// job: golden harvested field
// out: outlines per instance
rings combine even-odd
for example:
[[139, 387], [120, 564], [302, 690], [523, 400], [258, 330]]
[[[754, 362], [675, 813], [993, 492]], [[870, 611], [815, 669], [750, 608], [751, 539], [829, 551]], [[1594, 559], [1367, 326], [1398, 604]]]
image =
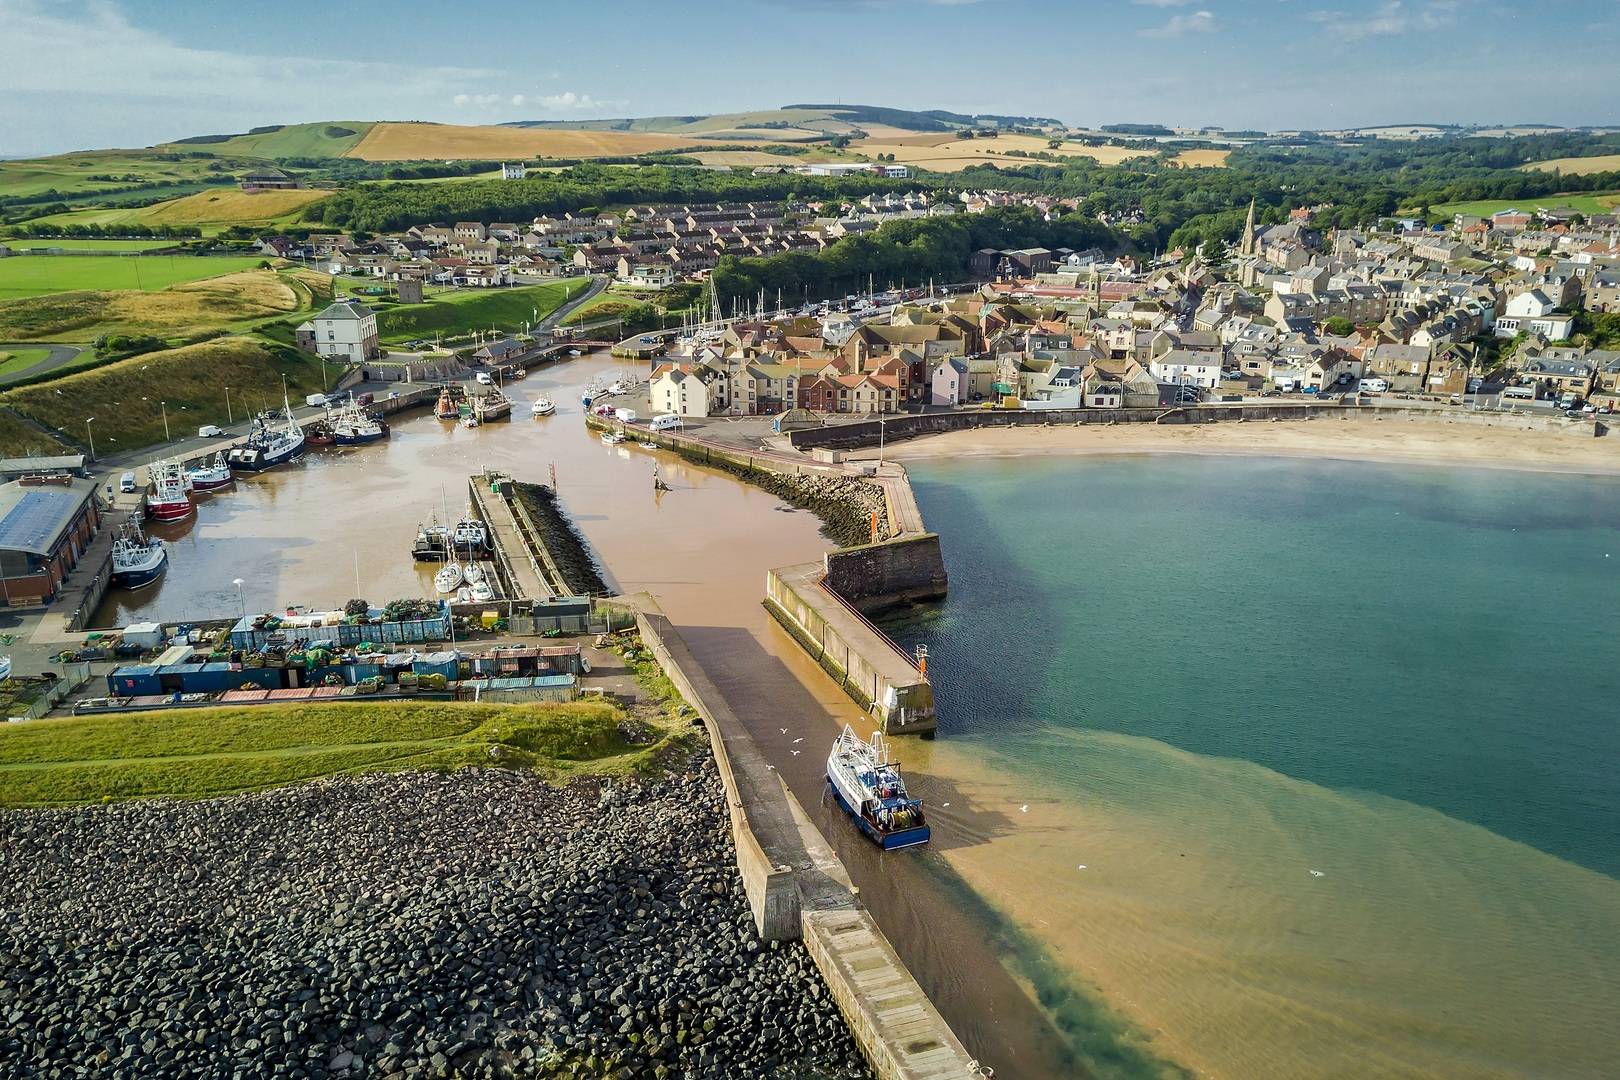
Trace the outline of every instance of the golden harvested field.
[[178, 285], [155, 291], [73, 291], [0, 303], [0, 339], [51, 341], [89, 341], [104, 333], [141, 334], [171, 337], [207, 330], [226, 328], [248, 320], [286, 314], [300, 308], [300, 298], [288, 284], [270, 270], [250, 270]]
[[706, 165], [727, 165], [735, 167], [777, 166], [790, 167], [810, 162], [849, 160], [834, 153], [817, 153], [813, 151], [802, 155], [781, 155], [758, 151], [704, 151], [691, 155]]
[[680, 135], [545, 128], [518, 128], [387, 122], [376, 124], [345, 156], [374, 161], [421, 160], [518, 160], [536, 157], [592, 157], [630, 155], [689, 147], [709, 140]]
[[1183, 151], [1176, 155], [1174, 160], [1188, 167], [1224, 167], [1231, 151], [1226, 149], [1201, 149]]
[[1532, 163], [1522, 166], [1523, 170], [1544, 171], [1556, 171], [1565, 175], [1583, 175], [1620, 170], [1620, 155], [1606, 155], [1604, 156], [1564, 158]]
[[882, 139], [874, 138], [856, 141], [851, 148], [865, 155], [893, 154], [897, 162], [939, 172], [959, 171], [979, 164], [993, 164], [999, 167], [1015, 167], [1031, 164], [1031, 159], [1007, 155], [1009, 151], [1017, 150], [1032, 154], [1047, 153], [1063, 156], [1085, 156], [1093, 158], [1101, 165], [1113, 165], [1133, 158], [1153, 155], [1151, 151], [1108, 146], [1088, 147], [1065, 141], [1059, 149], [1049, 150], [1047, 138], [1020, 134], [1004, 134], [994, 138], [956, 139], [953, 134], [933, 133]]
[[254, 224], [267, 223], [291, 214], [312, 203], [328, 196], [331, 192], [306, 189], [282, 190], [248, 193], [235, 188], [205, 191], [141, 209], [135, 218], [139, 223], [153, 225], [181, 225], [225, 223], [232, 224]]

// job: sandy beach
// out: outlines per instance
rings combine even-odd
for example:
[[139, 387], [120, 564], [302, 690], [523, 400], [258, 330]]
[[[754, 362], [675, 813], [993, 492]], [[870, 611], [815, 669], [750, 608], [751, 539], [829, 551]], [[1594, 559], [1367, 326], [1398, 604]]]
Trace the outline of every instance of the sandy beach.
[[[981, 428], [890, 442], [884, 456], [897, 460], [958, 456], [1172, 453], [1320, 458], [1620, 476], [1620, 438], [1593, 438], [1589, 423], [1569, 422], [1572, 430], [1545, 429], [1546, 420], [1487, 423], [1462, 419], [1389, 417], [1359, 418], [1164, 426], [1137, 424], [999, 428]], [[876, 457], [875, 449], [859, 456]]]

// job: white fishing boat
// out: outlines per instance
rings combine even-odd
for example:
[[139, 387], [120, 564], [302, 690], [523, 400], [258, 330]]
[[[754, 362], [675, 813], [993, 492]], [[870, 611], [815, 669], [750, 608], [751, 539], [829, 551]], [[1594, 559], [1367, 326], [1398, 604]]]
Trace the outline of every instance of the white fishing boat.
[[481, 580], [471, 585], [471, 601], [476, 602], [488, 602], [495, 598], [493, 590], [488, 581]]
[[201, 492], [220, 489], [234, 484], [234, 478], [224, 453], [220, 452], [208, 463], [192, 467], [186, 471], [186, 479], [190, 489]]
[[581, 355], [581, 351], [576, 348], [567, 349], [567, 355], [571, 357], [577, 357]]
[[[284, 390], [284, 413], [262, 414], [253, 421], [252, 430], [247, 439], [229, 450], [227, 460], [232, 470], [239, 472], [260, 472], [294, 459], [303, 454], [306, 448], [306, 439], [302, 428], [294, 418]], [[283, 415], [286, 424], [272, 427]]]
[[114, 586], [134, 590], [150, 585], [162, 575], [167, 561], [166, 550], [161, 539], [145, 537], [137, 526], [130, 524], [123, 527], [113, 543], [111, 581]]
[[624, 432], [614, 432], [603, 432], [600, 437], [604, 445], [615, 446], [627, 441]]
[[473, 555], [484, 550], [488, 547], [488, 531], [485, 525], [475, 514], [470, 505], [467, 515], [454, 526], [452, 533], [452, 542], [457, 551], [466, 551]]
[[862, 740], [847, 724], [834, 743], [827, 762], [827, 777], [838, 803], [852, 818], [865, 835], [887, 851], [926, 843], [930, 837], [930, 829], [925, 820], [922, 801], [909, 798], [901, 778], [899, 764], [889, 758], [887, 744], [881, 732], [875, 732], [869, 742]]
[[480, 565], [476, 562], [470, 562], [465, 565], [463, 572], [464, 580], [470, 585], [475, 585], [484, 580], [484, 572]]
[[435, 575], [435, 589], [442, 594], [448, 594], [456, 592], [463, 582], [463, 571], [460, 565], [454, 561], [449, 561]]
[[531, 406], [531, 414], [536, 417], [552, 415], [555, 411], [555, 403], [548, 398], [542, 397], [533, 402]]

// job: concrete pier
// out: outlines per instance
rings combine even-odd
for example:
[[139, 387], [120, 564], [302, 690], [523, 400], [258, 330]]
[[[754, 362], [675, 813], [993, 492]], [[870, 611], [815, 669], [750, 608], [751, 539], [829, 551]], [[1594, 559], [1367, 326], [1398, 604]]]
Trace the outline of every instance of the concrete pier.
[[[825, 566], [813, 563], [775, 569], [767, 573], [765, 606], [770, 613], [879, 725], [885, 734], [922, 734], [934, 731], [936, 722], [933, 688], [916, 663], [829, 585]], [[844, 552], [830, 553], [829, 562]]]
[[767, 939], [802, 938], [875, 1074], [884, 1080], [958, 1080], [983, 1074], [859, 901], [841, 861], [824, 840], [684, 644], [677, 630], [648, 597], [635, 597], [638, 630], [673, 683], [705, 720], [728, 801], [738, 865], [759, 934]]

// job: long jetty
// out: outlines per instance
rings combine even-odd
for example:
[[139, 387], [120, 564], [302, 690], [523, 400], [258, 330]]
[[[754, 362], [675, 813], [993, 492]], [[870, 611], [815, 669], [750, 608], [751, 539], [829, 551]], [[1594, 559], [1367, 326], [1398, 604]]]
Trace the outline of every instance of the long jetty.
[[631, 597], [642, 641], [651, 648], [669, 678], [705, 721], [726, 795], [738, 866], [759, 935], [767, 940], [802, 939], [876, 1075], [883, 1080], [955, 1080], [982, 1075], [977, 1064], [936, 1009], [861, 902], [839, 858], [823, 838], [688, 649], [678, 631], [648, 596]]

